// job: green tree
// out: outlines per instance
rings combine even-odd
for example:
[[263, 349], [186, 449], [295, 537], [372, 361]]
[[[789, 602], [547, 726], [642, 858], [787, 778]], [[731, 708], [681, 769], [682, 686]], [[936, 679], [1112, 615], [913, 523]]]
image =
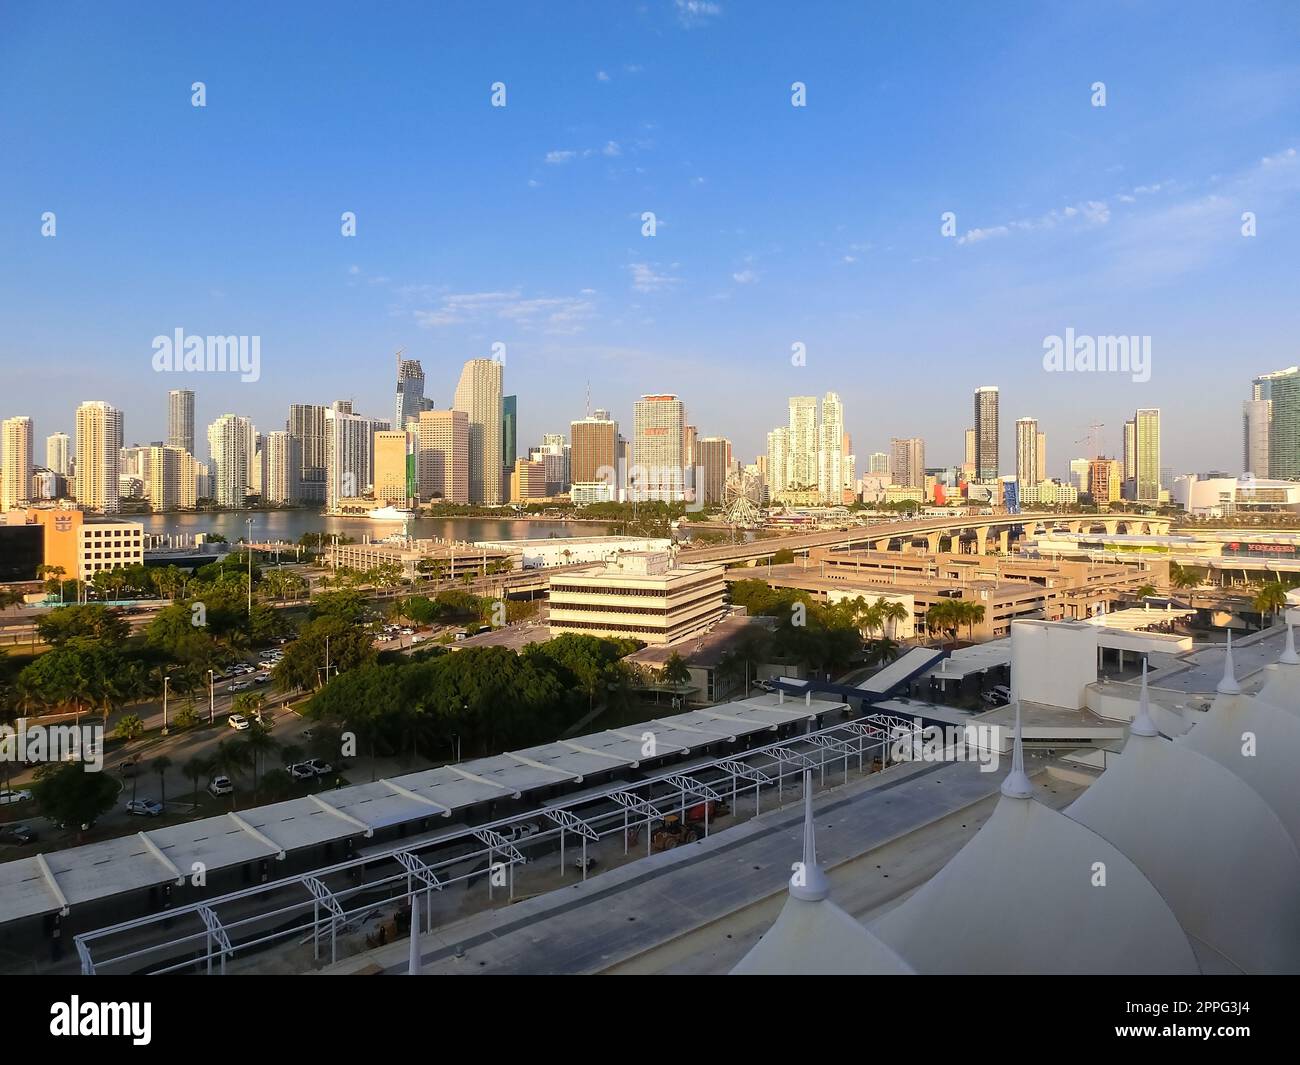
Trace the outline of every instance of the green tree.
[[211, 760], [200, 755], [195, 755], [182, 764], [182, 772], [191, 782], [193, 786], [193, 797], [194, 805], [197, 806], [199, 801], [199, 782], [211, 769]]
[[1271, 624], [1278, 612], [1287, 606], [1287, 591], [1285, 586], [1279, 581], [1264, 583], [1252, 600], [1252, 607], [1262, 615], [1269, 615]]
[[144, 723], [138, 715], [132, 714], [126, 714], [119, 719], [114, 729], [113, 734], [115, 738], [128, 742], [134, 741], [144, 734], [145, 728]]
[[130, 626], [120, 612], [98, 603], [64, 606], [52, 611], [38, 620], [37, 629], [42, 641], [52, 646], [57, 646], [76, 638], [91, 638], [106, 644], [115, 645], [121, 644], [129, 634]]
[[677, 652], [673, 652], [666, 662], [661, 672], [661, 676], [666, 684], [675, 687], [680, 687], [689, 683], [691, 678], [689, 667]]
[[80, 837], [83, 826], [89, 826], [113, 806], [117, 793], [117, 787], [112, 778], [105, 774], [87, 772], [81, 763], [47, 763], [37, 769], [32, 787], [33, 794], [43, 814], [58, 823], [72, 827]]

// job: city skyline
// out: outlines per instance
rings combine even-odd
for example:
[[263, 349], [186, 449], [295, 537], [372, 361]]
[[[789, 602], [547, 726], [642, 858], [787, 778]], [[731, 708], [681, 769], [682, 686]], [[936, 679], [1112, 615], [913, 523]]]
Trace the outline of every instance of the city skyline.
[[[1104, 423], [1102, 452], [1119, 454], [1121, 420], [1144, 406], [1169, 411], [1162, 445], [1177, 469], [1232, 468], [1240, 451], [1240, 377], [1297, 362], [1286, 308], [1297, 255], [1296, 72], [1281, 8], [1244, 22], [1202, 4], [1176, 49], [1150, 49], [1135, 72], [1124, 42], [1162, 33], [1163, 6], [1022, 17], [1012, 26], [985, 12], [947, 11], [960, 50], [933, 56], [923, 13], [906, 13], [882, 26], [868, 12], [711, 10], [691, 19], [666, 2], [631, 11], [523, 13], [497, 38], [465, 14], [378, 14], [363, 25], [333, 84], [301, 65], [324, 30], [305, 25], [301, 51], [268, 59], [263, 38], [160, 9], [148, 46], [106, 13], [28, 12], [13, 19], [0, 86], [29, 105], [8, 117], [19, 163], [0, 178], [15, 209], [1, 214], [0, 356], [11, 378], [5, 416], [31, 416], [39, 438], [72, 430], [75, 402], [94, 396], [127, 411], [130, 440], [166, 439], [166, 391], [194, 389], [197, 426], [230, 411], [279, 429], [286, 404], [353, 396], [357, 409], [382, 417], [393, 409], [392, 352], [421, 362], [438, 407], [447, 408], [460, 364], [504, 344], [522, 441], [535, 441], [583, 414], [585, 385], [628, 426], [636, 395], [678, 393], [695, 425], [756, 456], [787, 395], [840, 394], [858, 450], [915, 434], [939, 457], [959, 461], [965, 424], [949, 401], [993, 379], [1008, 419], [1031, 413], [1062, 443]], [[191, 333], [261, 337], [261, 373], [255, 382], [152, 370], [149, 343], [179, 327]], [[1152, 377], [1043, 372], [1043, 341], [1067, 332], [1152, 337]], [[442, 27], [473, 43], [430, 71], [414, 43]], [[180, 182], [135, 164], [161, 149], [171, 157], [209, 160]], [[576, 42], [561, 59], [529, 47], [543, 26]], [[873, 113], [872, 136], [855, 145], [837, 132]], [[180, 237], [205, 253], [181, 263], [161, 252]], [[1046, 76], [1039, 56], [1068, 39], [1076, 42]], [[402, 143], [402, 173], [372, 164]], [[499, 78], [510, 92], [506, 108], [491, 107], [489, 87]], [[330, 147], [322, 129], [370, 130]], [[61, 293], [79, 291], [82, 314], [67, 316]], [[791, 107], [790, 85], [802, 77], [808, 106]], [[406, 135], [433, 123], [445, 134], [435, 142]], [[980, 45], [1004, 44], [1004, 62], [991, 65]], [[42, 212], [56, 215], [57, 236], [40, 236]], [[722, 48], [739, 58], [725, 70], [708, 60]], [[96, 183], [47, 177], [84, 172], [93, 162]], [[971, 161], [956, 180], [946, 162], [956, 153]], [[342, 213], [355, 213], [356, 237], [340, 234]], [[107, 163], [96, 150], [105, 135], [119, 147]], [[194, 81], [206, 85], [205, 107], [190, 106]], [[1091, 103], [1099, 79], [1110, 90], [1105, 108]], [[1021, 116], [1012, 129], [1001, 103], [1011, 97]], [[1244, 211], [1258, 218], [1257, 235], [1242, 236]], [[87, 81], [114, 84], [111, 97], [87, 90]], [[655, 213], [655, 236], [642, 236], [644, 212]], [[998, 465], [1013, 465], [1005, 432]], [[231, 193], [251, 180], [256, 199]]]

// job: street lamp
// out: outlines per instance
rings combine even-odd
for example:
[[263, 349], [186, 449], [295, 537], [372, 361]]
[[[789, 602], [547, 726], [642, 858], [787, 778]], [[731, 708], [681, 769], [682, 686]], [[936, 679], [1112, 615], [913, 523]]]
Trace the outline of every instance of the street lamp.
[[168, 706], [169, 674], [165, 673], [164, 678], [163, 709], [163, 714], [164, 720], [161, 735], [166, 736], [169, 734], [168, 721]]
[[252, 595], [252, 551], [251, 528], [254, 520], [251, 516], [246, 519], [246, 523], [248, 530], [246, 538], [246, 547], [248, 555], [248, 612], [250, 620], [250, 638], [251, 636], [251, 617]]
[[210, 668], [207, 672], [209, 677], [210, 697], [210, 724], [213, 724], [215, 720], [214, 697], [214, 671]]

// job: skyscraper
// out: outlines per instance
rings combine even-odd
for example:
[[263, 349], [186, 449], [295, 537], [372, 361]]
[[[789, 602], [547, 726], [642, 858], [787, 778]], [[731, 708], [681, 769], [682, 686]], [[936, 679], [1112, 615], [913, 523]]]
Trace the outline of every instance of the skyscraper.
[[781, 426], [767, 433], [767, 483], [769, 498], [778, 501], [790, 487], [789, 476], [789, 449], [790, 431], [788, 426]]
[[924, 488], [925, 484], [925, 447], [924, 440], [920, 438], [893, 438], [891, 442], [891, 457], [892, 483], [900, 486]]
[[788, 490], [794, 491], [814, 489], [818, 483], [817, 401], [815, 396], [799, 396], [789, 398], [789, 448], [786, 474]]
[[818, 472], [817, 479], [818, 493], [822, 502], [837, 505], [842, 502], [844, 483], [844, 421], [842, 404], [837, 393], [827, 392], [822, 401], [821, 422], [818, 435]]
[[274, 431], [265, 435], [266, 462], [266, 479], [263, 492], [263, 501], [274, 506], [299, 500], [301, 493], [300, 483], [302, 466], [299, 440], [287, 431]]
[[999, 389], [995, 386], [981, 386], [974, 394], [975, 463], [977, 480], [991, 481], [998, 479], [999, 459]]
[[513, 470], [517, 456], [518, 446], [517, 395], [503, 396], [502, 454], [504, 470]]
[[147, 456], [146, 486], [151, 507], [154, 511], [168, 511], [180, 509], [193, 509], [196, 501], [196, 489], [193, 473], [193, 462], [190, 453], [181, 448], [168, 445], [153, 445], [148, 449]]
[[[600, 482], [607, 484], [612, 492], [616, 487], [618, 425], [603, 411], [598, 411], [592, 416], [570, 423], [571, 458], [571, 478], [574, 485], [594, 485]], [[611, 502], [618, 497], [611, 493], [608, 498]]]
[[643, 395], [634, 406], [633, 470], [629, 474], [629, 489], [642, 499], [677, 501], [684, 498], [683, 442], [684, 438], [684, 405], [675, 394]]
[[176, 389], [168, 393], [168, 427], [167, 446], [180, 448], [193, 455], [195, 446], [194, 429], [194, 401], [195, 395], [192, 390]]
[[461, 504], [469, 503], [469, 428], [468, 415], [460, 410], [423, 411], [419, 420], [417, 447], [418, 488], [421, 500]]
[[66, 433], [58, 432], [46, 437], [46, 467], [60, 476], [67, 477], [70, 471], [70, 439]]
[[701, 484], [697, 487], [702, 494], [702, 502], [708, 505], [717, 504], [724, 501], [726, 481], [732, 465], [732, 445], [730, 440], [720, 437], [704, 437], [697, 441], [697, 464], [702, 470]]
[[868, 473], [871, 475], [888, 474], [890, 471], [890, 457], [888, 453], [882, 452], [872, 452], [869, 458], [869, 466]]
[[1042, 434], [1038, 432], [1036, 419], [1029, 416], [1016, 420], [1016, 479], [1021, 486], [1035, 486], [1045, 478], [1040, 468], [1039, 447], [1039, 440]]
[[[375, 501], [380, 504], [391, 504], [405, 507], [418, 492], [414, 442], [410, 433], [406, 429], [379, 430], [373, 436], [374, 464], [373, 482]], [[416, 423], [418, 434], [418, 417]]]
[[335, 510], [342, 499], [361, 497], [374, 484], [374, 436], [376, 432], [391, 428], [386, 420], [372, 419], [346, 411], [331, 408], [325, 412], [326, 458], [325, 501], [328, 509]]
[[469, 427], [469, 502], [495, 505], [504, 502], [503, 481], [503, 396], [502, 363], [491, 359], [472, 359], [465, 363], [455, 392], [453, 408], [466, 413]]
[[243, 507], [251, 490], [252, 470], [256, 447], [254, 426], [249, 419], [229, 413], [222, 415], [208, 426], [208, 439], [211, 457], [212, 497], [217, 504], [224, 507]]
[[86, 508], [108, 514], [118, 513], [120, 509], [119, 481], [120, 471], [120, 452], [123, 440], [123, 416], [121, 411], [102, 401], [89, 401], [81, 404], [76, 410], [76, 499]]
[[297, 442], [297, 451], [301, 464], [299, 482], [299, 499], [304, 502], [321, 503], [325, 502], [326, 458], [325, 418], [326, 409], [323, 405], [291, 404], [289, 414], [288, 431]]
[[1137, 492], [1136, 485], [1137, 454], [1136, 437], [1136, 419], [1130, 419], [1125, 421], [1123, 429], [1123, 443], [1121, 455], [1121, 475], [1122, 480], [1121, 491], [1122, 497], [1131, 500], [1136, 499]]
[[1273, 479], [1300, 480], [1300, 366], [1261, 375], [1253, 381], [1253, 399], [1266, 402], [1268, 407], [1268, 476]]
[[33, 454], [33, 424], [31, 418], [23, 416], [9, 418], [0, 423], [0, 511], [6, 511], [28, 503], [32, 495]]
[[397, 365], [397, 380], [393, 431], [405, 429], [408, 419], [417, 419], [425, 405], [424, 393], [425, 379], [421, 364], [418, 360], [402, 360], [399, 353]]
[[1154, 505], [1160, 501], [1161, 475], [1160, 412], [1154, 408], [1138, 409], [1135, 416], [1136, 486], [1136, 501]]
[[967, 428], [964, 434], [964, 464], [974, 468], [976, 464], [976, 430], [972, 428]]
[[1243, 402], [1243, 448], [1242, 471], [1261, 479], [1270, 478], [1269, 435], [1269, 401], [1260, 399], [1254, 399]]

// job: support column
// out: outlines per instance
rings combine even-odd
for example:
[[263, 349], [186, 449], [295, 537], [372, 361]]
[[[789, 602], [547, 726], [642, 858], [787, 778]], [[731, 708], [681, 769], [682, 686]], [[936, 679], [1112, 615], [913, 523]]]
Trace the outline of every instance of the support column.
[[1010, 533], [1010, 529], [1003, 529], [999, 534], [999, 552], [1005, 556], [1009, 551]]
[[927, 545], [929, 553], [934, 554], [938, 552], [941, 534], [937, 533], [926, 534], [927, 540]]
[[974, 529], [976, 548], [976, 553], [982, 556], [987, 554], [987, 539], [989, 530], [987, 526], [978, 526]]

